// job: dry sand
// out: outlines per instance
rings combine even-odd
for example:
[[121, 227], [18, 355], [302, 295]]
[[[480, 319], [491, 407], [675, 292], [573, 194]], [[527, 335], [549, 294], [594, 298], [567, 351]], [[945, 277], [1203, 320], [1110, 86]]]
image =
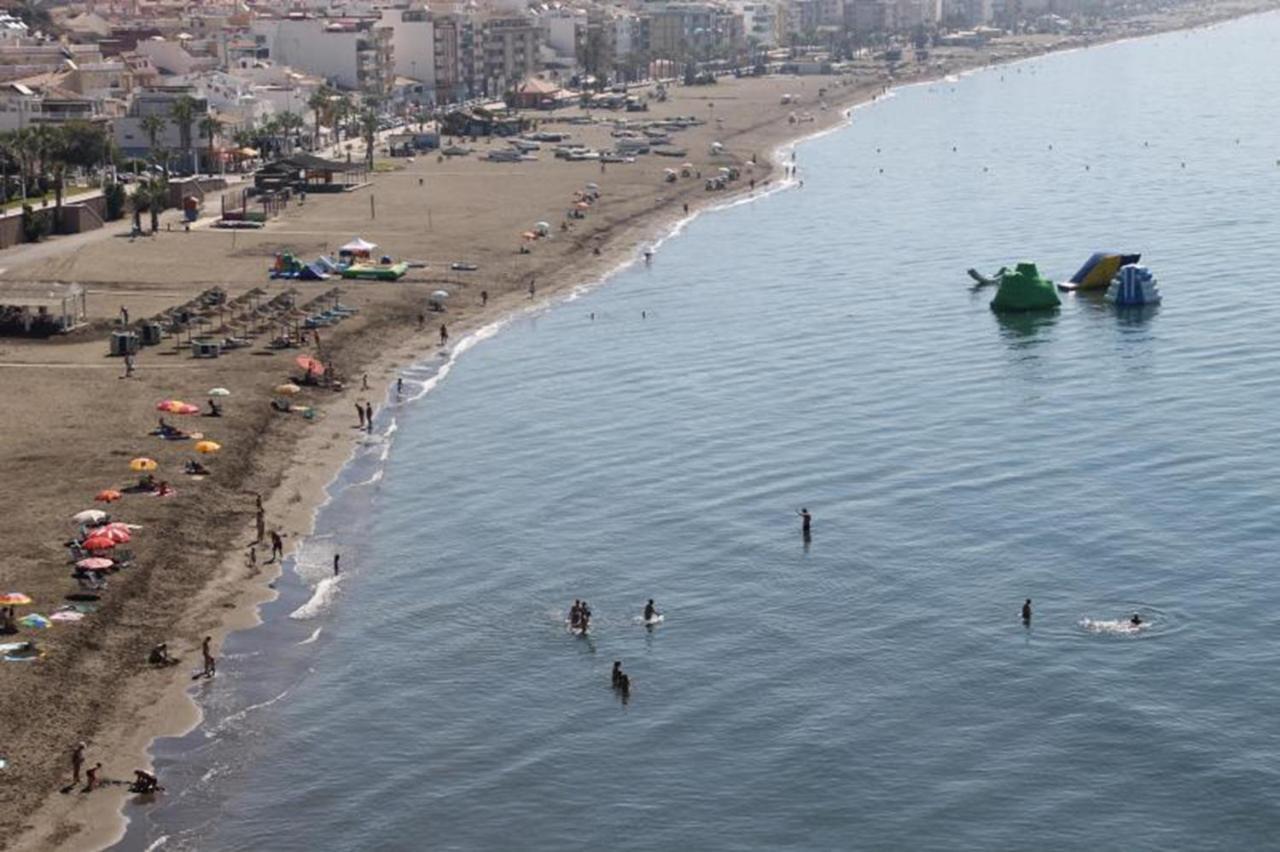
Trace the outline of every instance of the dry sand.
[[[122, 228], [0, 254], [2, 281], [76, 281], [88, 286], [92, 328], [53, 341], [0, 341], [0, 434], [4, 435], [0, 468], [10, 499], [0, 521], [4, 553], [0, 589], [26, 591], [46, 615], [74, 588], [63, 543], [74, 531], [70, 515], [89, 507], [97, 490], [131, 482], [128, 460], [141, 454], [155, 458], [179, 494], [171, 498], [129, 495], [109, 508], [115, 517], [144, 526], [134, 539], [137, 565], [112, 576], [99, 610], [81, 622], [34, 633], [48, 655], [37, 663], [0, 663], [0, 756], [10, 764], [0, 775], [0, 849], [102, 849], [121, 835], [128, 794], [115, 784], [90, 794], [58, 791], [70, 782], [70, 750], [77, 740], [88, 740], [88, 765], [101, 761], [108, 779], [131, 779], [133, 769], [150, 765], [145, 750], [154, 736], [184, 732], [198, 721], [188, 672], [199, 666], [199, 638], [251, 625], [279, 566], [248, 567], [245, 550], [254, 537], [254, 492], [264, 495], [268, 527], [286, 535], [286, 547], [308, 532], [324, 487], [353, 449], [356, 400], [381, 400], [399, 368], [436, 351], [439, 314], [416, 330], [427, 294], [441, 287], [453, 293], [446, 318], [455, 342], [466, 330], [530, 305], [526, 285], [536, 275], [539, 301], [596, 278], [630, 257], [683, 211], [727, 200], [692, 178], [666, 184], [662, 169], [681, 163], [649, 155], [632, 164], [568, 163], [542, 151], [537, 162], [499, 163], [426, 157], [374, 178], [372, 185], [340, 196], [312, 196], [261, 231], [230, 233], [203, 226], [130, 241]], [[256, 286], [274, 295], [295, 287], [302, 302], [337, 284], [360, 315], [320, 333], [326, 353], [348, 380], [344, 391], [305, 389], [298, 399], [320, 411], [313, 422], [269, 408], [272, 387], [298, 373], [292, 350], [271, 354], [260, 345], [213, 360], [195, 360], [168, 341], [141, 354], [136, 377], [122, 380], [122, 363], [105, 356], [107, 331], [122, 304], [136, 320], [185, 301], [207, 287], [222, 286], [232, 298]], [[761, 186], [780, 177], [768, 156], [780, 144], [840, 122], [842, 109], [881, 90], [884, 81], [871, 69], [842, 85], [829, 76], [728, 81], [707, 87], [676, 88], [648, 114], [596, 113], [601, 118], [649, 119], [690, 114], [708, 122], [675, 138], [703, 173], [759, 155], [752, 174]], [[359, 234], [380, 244], [385, 253], [428, 263], [398, 283], [268, 282], [265, 274], [275, 252], [287, 248], [308, 259]], [[168, 418], [222, 443], [211, 478], [196, 483], [179, 472], [192, 447], [147, 436], [156, 421], [155, 402], [172, 397], [202, 403], [214, 385], [232, 389], [223, 418]], [[912, 68], [899, 82], [1081, 44], [1077, 41], [1028, 37], [997, 42], [984, 51], [934, 52], [943, 64]], [[1269, 8], [1274, 0], [1243, 0], [1149, 17], [1108, 33], [1111, 38], [1194, 25]], [[574, 190], [599, 182], [604, 196], [569, 232], [558, 230]], [[608, 127], [562, 126], [559, 113], [539, 117], [594, 147], [608, 147]], [[144, 665], [149, 648], [162, 640], [184, 661], [172, 670], [154, 671]], [[527, 256], [518, 254], [519, 234], [543, 219], [558, 227]], [[474, 261], [477, 273], [449, 272], [453, 260]], [[812, 113], [814, 123], [789, 124], [790, 112]], [[830, 110], [819, 110], [818, 87], [827, 87]], [[712, 157], [710, 142], [724, 142], [728, 156]], [[781, 106], [783, 92], [799, 96], [800, 105]], [[493, 296], [482, 311], [480, 290]], [[365, 373], [373, 390], [359, 389]]]

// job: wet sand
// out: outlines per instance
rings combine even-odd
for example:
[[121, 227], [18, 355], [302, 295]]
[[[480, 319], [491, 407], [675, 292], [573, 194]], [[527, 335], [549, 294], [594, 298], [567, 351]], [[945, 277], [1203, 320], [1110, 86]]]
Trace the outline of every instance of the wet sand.
[[[9, 402], [0, 418], [5, 450], [0, 463], [11, 497], [0, 524], [6, 547], [0, 588], [24, 591], [38, 602], [29, 610], [49, 614], [74, 587], [62, 542], [75, 531], [69, 516], [89, 507], [97, 490], [130, 483], [129, 459], [147, 454], [179, 492], [171, 499], [131, 494], [108, 508], [116, 518], [143, 525], [132, 545], [138, 564], [111, 577], [99, 610], [80, 622], [21, 634], [38, 640], [48, 653], [39, 663], [1, 663], [0, 717], [5, 723], [0, 848], [101, 848], [120, 836], [124, 786], [110, 786], [91, 794], [56, 792], [69, 782], [71, 746], [88, 740], [88, 765], [102, 760], [105, 778], [124, 780], [148, 763], [145, 749], [154, 736], [183, 732], [199, 721], [188, 695], [202, 637], [252, 625], [279, 566], [246, 563], [247, 547], [254, 538], [254, 492], [264, 495], [268, 528], [283, 532], [287, 548], [308, 532], [324, 487], [353, 449], [356, 401], [380, 402], [399, 369], [437, 351], [439, 321], [448, 321], [452, 339], [531, 303], [526, 289], [532, 276], [541, 302], [606, 274], [690, 209], [727, 201], [692, 178], [666, 183], [662, 171], [683, 161], [647, 155], [633, 164], [568, 163], [543, 150], [537, 162], [503, 163], [421, 157], [373, 177], [372, 185], [343, 195], [312, 196], [261, 231], [231, 233], [201, 225], [131, 242], [122, 229], [0, 255], [0, 281], [76, 281], [88, 287], [92, 328], [48, 342], [0, 341], [0, 390]], [[347, 380], [343, 391], [306, 388], [294, 401], [317, 407], [314, 421], [272, 411], [271, 388], [299, 373], [293, 358], [316, 347], [267, 354], [260, 343], [215, 360], [195, 360], [168, 341], [139, 355], [137, 376], [122, 380], [123, 364], [105, 356], [111, 322], [123, 304], [135, 320], [179, 303], [214, 285], [233, 298], [257, 286], [274, 295], [294, 287], [301, 303], [335, 285], [360, 315], [320, 332], [323, 348]], [[745, 169], [734, 191], [780, 182], [782, 169], [768, 161], [775, 147], [839, 123], [843, 108], [868, 99], [886, 85], [879, 66], [838, 84], [834, 77], [768, 78], [671, 89], [671, 98], [647, 114], [595, 113], [601, 119], [646, 119], [690, 114], [707, 122], [674, 137], [704, 176], [727, 164]], [[380, 253], [427, 263], [398, 283], [267, 281], [266, 271], [277, 251], [290, 250], [309, 260], [358, 235], [381, 244]], [[202, 404], [214, 385], [231, 389], [222, 418], [168, 417], [179, 427], [202, 431], [224, 449], [208, 461], [214, 476], [198, 482], [180, 474], [192, 442], [165, 442], [146, 434], [156, 424], [155, 402], [172, 397]], [[987, 63], [1082, 45], [1072, 40], [1028, 36], [979, 50], [935, 51], [928, 66], [912, 66], [893, 83], [944, 75]], [[1265, 2], [1189, 8], [1109, 32], [1110, 39], [1193, 25], [1271, 6]], [[599, 183], [603, 197], [569, 231], [559, 229], [574, 192], [589, 182]], [[576, 111], [538, 117], [593, 147], [609, 147], [608, 127], [563, 124]], [[148, 648], [164, 640], [183, 663], [161, 672], [144, 666]], [[428, 293], [450, 290], [449, 311], [417, 327]], [[553, 223], [552, 236], [519, 255], [520, 234], [539, 220]], [[449, 271], [455, 259], [476, 263], [476, 273]], [[814, 122], [790, 123], [792, 113], [813, 115]], [[711, 155], [712, 141], [724, 143], [726, 155]], [[783, 106], [784, 92], [800, 102]], [[480, 290], [493, 297], [482, 309]], [[830, 109], [820, 109], [819, 87]]]

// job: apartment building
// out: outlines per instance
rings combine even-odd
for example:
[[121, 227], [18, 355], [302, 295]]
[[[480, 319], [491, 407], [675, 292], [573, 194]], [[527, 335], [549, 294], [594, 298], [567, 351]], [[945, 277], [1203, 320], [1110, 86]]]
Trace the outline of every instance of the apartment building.
[[325, 18], [306, 15], [292, 15], [284, 18], [259, 18], [252, 21], [251, 30], [276, 63], [290, 66], [322, 78], [339, 87], [378, 97], [387, 97], [391, 92], [395, 75], [393, 32], [389, 27], [382, 26], [378, 18]]

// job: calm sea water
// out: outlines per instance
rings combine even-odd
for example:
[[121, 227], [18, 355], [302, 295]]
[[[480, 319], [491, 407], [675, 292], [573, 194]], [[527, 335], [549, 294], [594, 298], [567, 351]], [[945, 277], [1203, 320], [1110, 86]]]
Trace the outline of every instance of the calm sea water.
[[[383, 412], [385, 440], [362, 449], [260, 629], [233, 637], [218, 680], [205, 688], [206, 728], [156, 750], [171, 795], [151, 811], [137, 811], [126, 849], [414, 849], [1259, 848], [1277, 844], [1280, 775], [1275, 448], [1280, 242], [1279, 18], [1274, 16], [1059, 56], [909, 90], [854, 115], [852, 127], [799, 146], [802, 188], [702, 217], [662, 247], [651, 267], [635, 266], [591, 294], [522, 320], [473, 346], [429, 395]], [[1056, 315], [998, 319], [964, 274], [1029, 258], [1062, 280], [1096, 249], [1142, 251], [1167, 298], [1158, 311], [1117, 311], [1095, 297], [1069, 297]], [[563, 614], [574, 597], [587, 597], [596, 615], [590, 640], [566, 635]], [[636, 685], [626, 705], [608, 687], [611, 662], [620, 659]], [[336, 545], [343, 552], [344, 578], [315, 590]], [[651, 632], [635, 622], [650, 596], [667, 617]], [[816, 515], [810, 547], [799, 536], [798, 506]], [[1118, 628], [1133, 610], [1150, 621], [1137, 635]], [[1023, 598], [1035, 599], [1033, 627], [1018, 622]], [[415, 396], [433, 365], [409, 375]]]

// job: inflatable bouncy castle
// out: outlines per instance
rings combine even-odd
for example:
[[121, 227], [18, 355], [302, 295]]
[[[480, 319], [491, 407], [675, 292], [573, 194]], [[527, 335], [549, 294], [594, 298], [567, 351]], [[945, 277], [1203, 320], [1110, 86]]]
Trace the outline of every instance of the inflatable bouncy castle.
[[1051, 281], [1042, 277], [1034, 263], [1019, 263], [1013, 271], [1006, 271], [999, 277], [999, 285], [996, 295], [990, 304], [991, 310], [999, 312], [1011, 312], [1040, 310], [1056, 308], [1060, 305], [1060, 300]]
[[1141, 306], [1159, 304], [1161, 297], [1156, 279], [1148, 268], [1134, 264], [1122, 266], [1111, 282], [1105, 295], [1106, 300], [1120, 306]]

